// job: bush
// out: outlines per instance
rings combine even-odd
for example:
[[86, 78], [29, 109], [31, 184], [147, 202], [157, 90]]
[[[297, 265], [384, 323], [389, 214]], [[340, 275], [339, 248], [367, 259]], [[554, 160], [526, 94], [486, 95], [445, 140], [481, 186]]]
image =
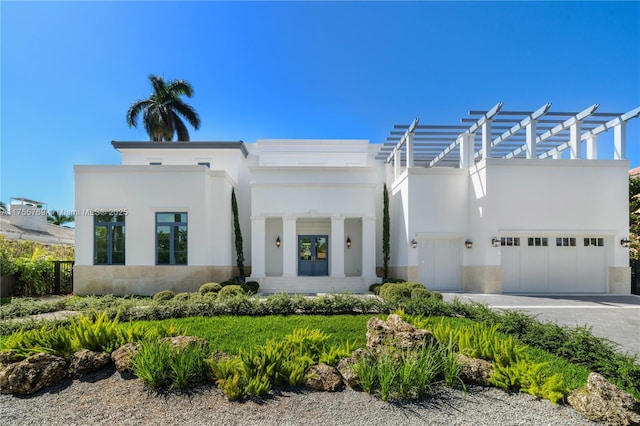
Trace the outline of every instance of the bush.
[[166, 301], [171, 300], [175, 296], [175, 292], [171, 290], [164, 290], [157, 293], [153, 296], [153, 300], [156, 301]]
[[243, 289], [244, 289], [246, 293], [251, 294], [257, 294], [259, 289], [259, 283], [255, 281], [248, 281], [248, 282], [240, 284]]
[[223, 286], [219, 293], [218, 292], [218, 297], [222, 299], [228, 298], [232, 298], [238, 296], [242, 296], [246, 295], [246, 294], [242, 287], [239, 285], [233, 284], [235, 285], [231, 285]]
[[388, 278], [382, 282], [384, 283], [382, 284], [389, 283], [403, 283], [407, 281], [405, 279], [397, 278]]
[[423, 286], [424, 287], [414, 287], [411, 291], [411, 299], [417, 299], [430, 297], [431, 293]]
[[200, 295], [204, 295], [208, 293], [218, 293], [222, 288], [221, 284], [214, 282], [204, 283], [201, 287], [200, 285], [199, 291]]
[[180, 292], [182, 293], [178, 293], [173, 296], [172, 300], [179, 301], [186, 301], [190, 299], [190, 293], [186, 292]]
[[369, 285], [369, 291], [372, 293], [376, 295], [379, 295], [380, 288], [382, 287], [382, 284], [376, 283]]

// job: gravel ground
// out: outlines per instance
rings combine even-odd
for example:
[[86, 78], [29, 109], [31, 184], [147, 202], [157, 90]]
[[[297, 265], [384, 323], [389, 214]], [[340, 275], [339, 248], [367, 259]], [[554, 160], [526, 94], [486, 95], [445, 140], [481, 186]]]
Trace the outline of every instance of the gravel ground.
[[334, 393], [327, 393], [302, 390], [277, 392], [261, 400], [251, 400], [243, 403], [229, 402], [219, 390], [213, 387], [201, 387], [186, 393], [158, 394], [147, 390], [139, 379], [124, 380], [112, 367], [77, 380], [64, 382], [31, 396], [21, 397], [0, 394], [0, 425], [259, 425], [454, 425], [592, 425], [568, 406], [554, 406], [550, 403], [525, 394], [511, 394], [492, 388], [469, 387], [466, 395], [461, 391], [438, 386], [433, 396], [413, 403], [387, 403], [367, 394], [349, 389]]

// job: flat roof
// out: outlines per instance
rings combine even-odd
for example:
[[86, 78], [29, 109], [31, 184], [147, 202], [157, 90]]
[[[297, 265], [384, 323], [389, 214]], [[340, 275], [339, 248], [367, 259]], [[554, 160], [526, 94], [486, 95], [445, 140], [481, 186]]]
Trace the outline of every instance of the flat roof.
[[114, 141], [111, 142], [113, 147], [117, 150], [126, 149], [239, 149], [245, 158], [248, 156], [248, 151], [243, 141], [204, 141], [200, 142], [184, 141], [162, 142], [128, 141]]

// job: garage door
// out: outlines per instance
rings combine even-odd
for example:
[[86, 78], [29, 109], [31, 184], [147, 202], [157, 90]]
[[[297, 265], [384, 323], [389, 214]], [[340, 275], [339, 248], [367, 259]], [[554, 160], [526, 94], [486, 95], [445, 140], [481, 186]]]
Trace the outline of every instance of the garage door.
[[606, 238], [574, 235], [550, 235], [548, 236], [517, 236], [501, 238], [501, 252], [503, 292], [544, 293], [606, 293], [607, 285]]
[[461, 253], [462, 241], [458, 238], [449, 239], [441, 238], [435, 238], [433, 239], [423, 239], [419, 241], [418, 251], [419, 261], [419, 280], [431, 290], [461, 290]]

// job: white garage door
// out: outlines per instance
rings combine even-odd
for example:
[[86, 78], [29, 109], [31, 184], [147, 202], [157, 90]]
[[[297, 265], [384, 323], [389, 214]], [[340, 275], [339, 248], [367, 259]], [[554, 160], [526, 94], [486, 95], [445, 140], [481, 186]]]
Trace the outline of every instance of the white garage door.
[[430, 290], [461, 290], [461, 253], [462, 241], [458, 238], [449, 239], [441, 238], [435, 238], [433, 239], [424, 239], [419, 241], [418, 253], [419, 259], [419, 280]]
[[515, 237], [501, 237], [501, 253], [503, 292], [544, 293], [606, 293], [607, 285], [606, 239], [602, 237], [554, 235], [555, 236]]

